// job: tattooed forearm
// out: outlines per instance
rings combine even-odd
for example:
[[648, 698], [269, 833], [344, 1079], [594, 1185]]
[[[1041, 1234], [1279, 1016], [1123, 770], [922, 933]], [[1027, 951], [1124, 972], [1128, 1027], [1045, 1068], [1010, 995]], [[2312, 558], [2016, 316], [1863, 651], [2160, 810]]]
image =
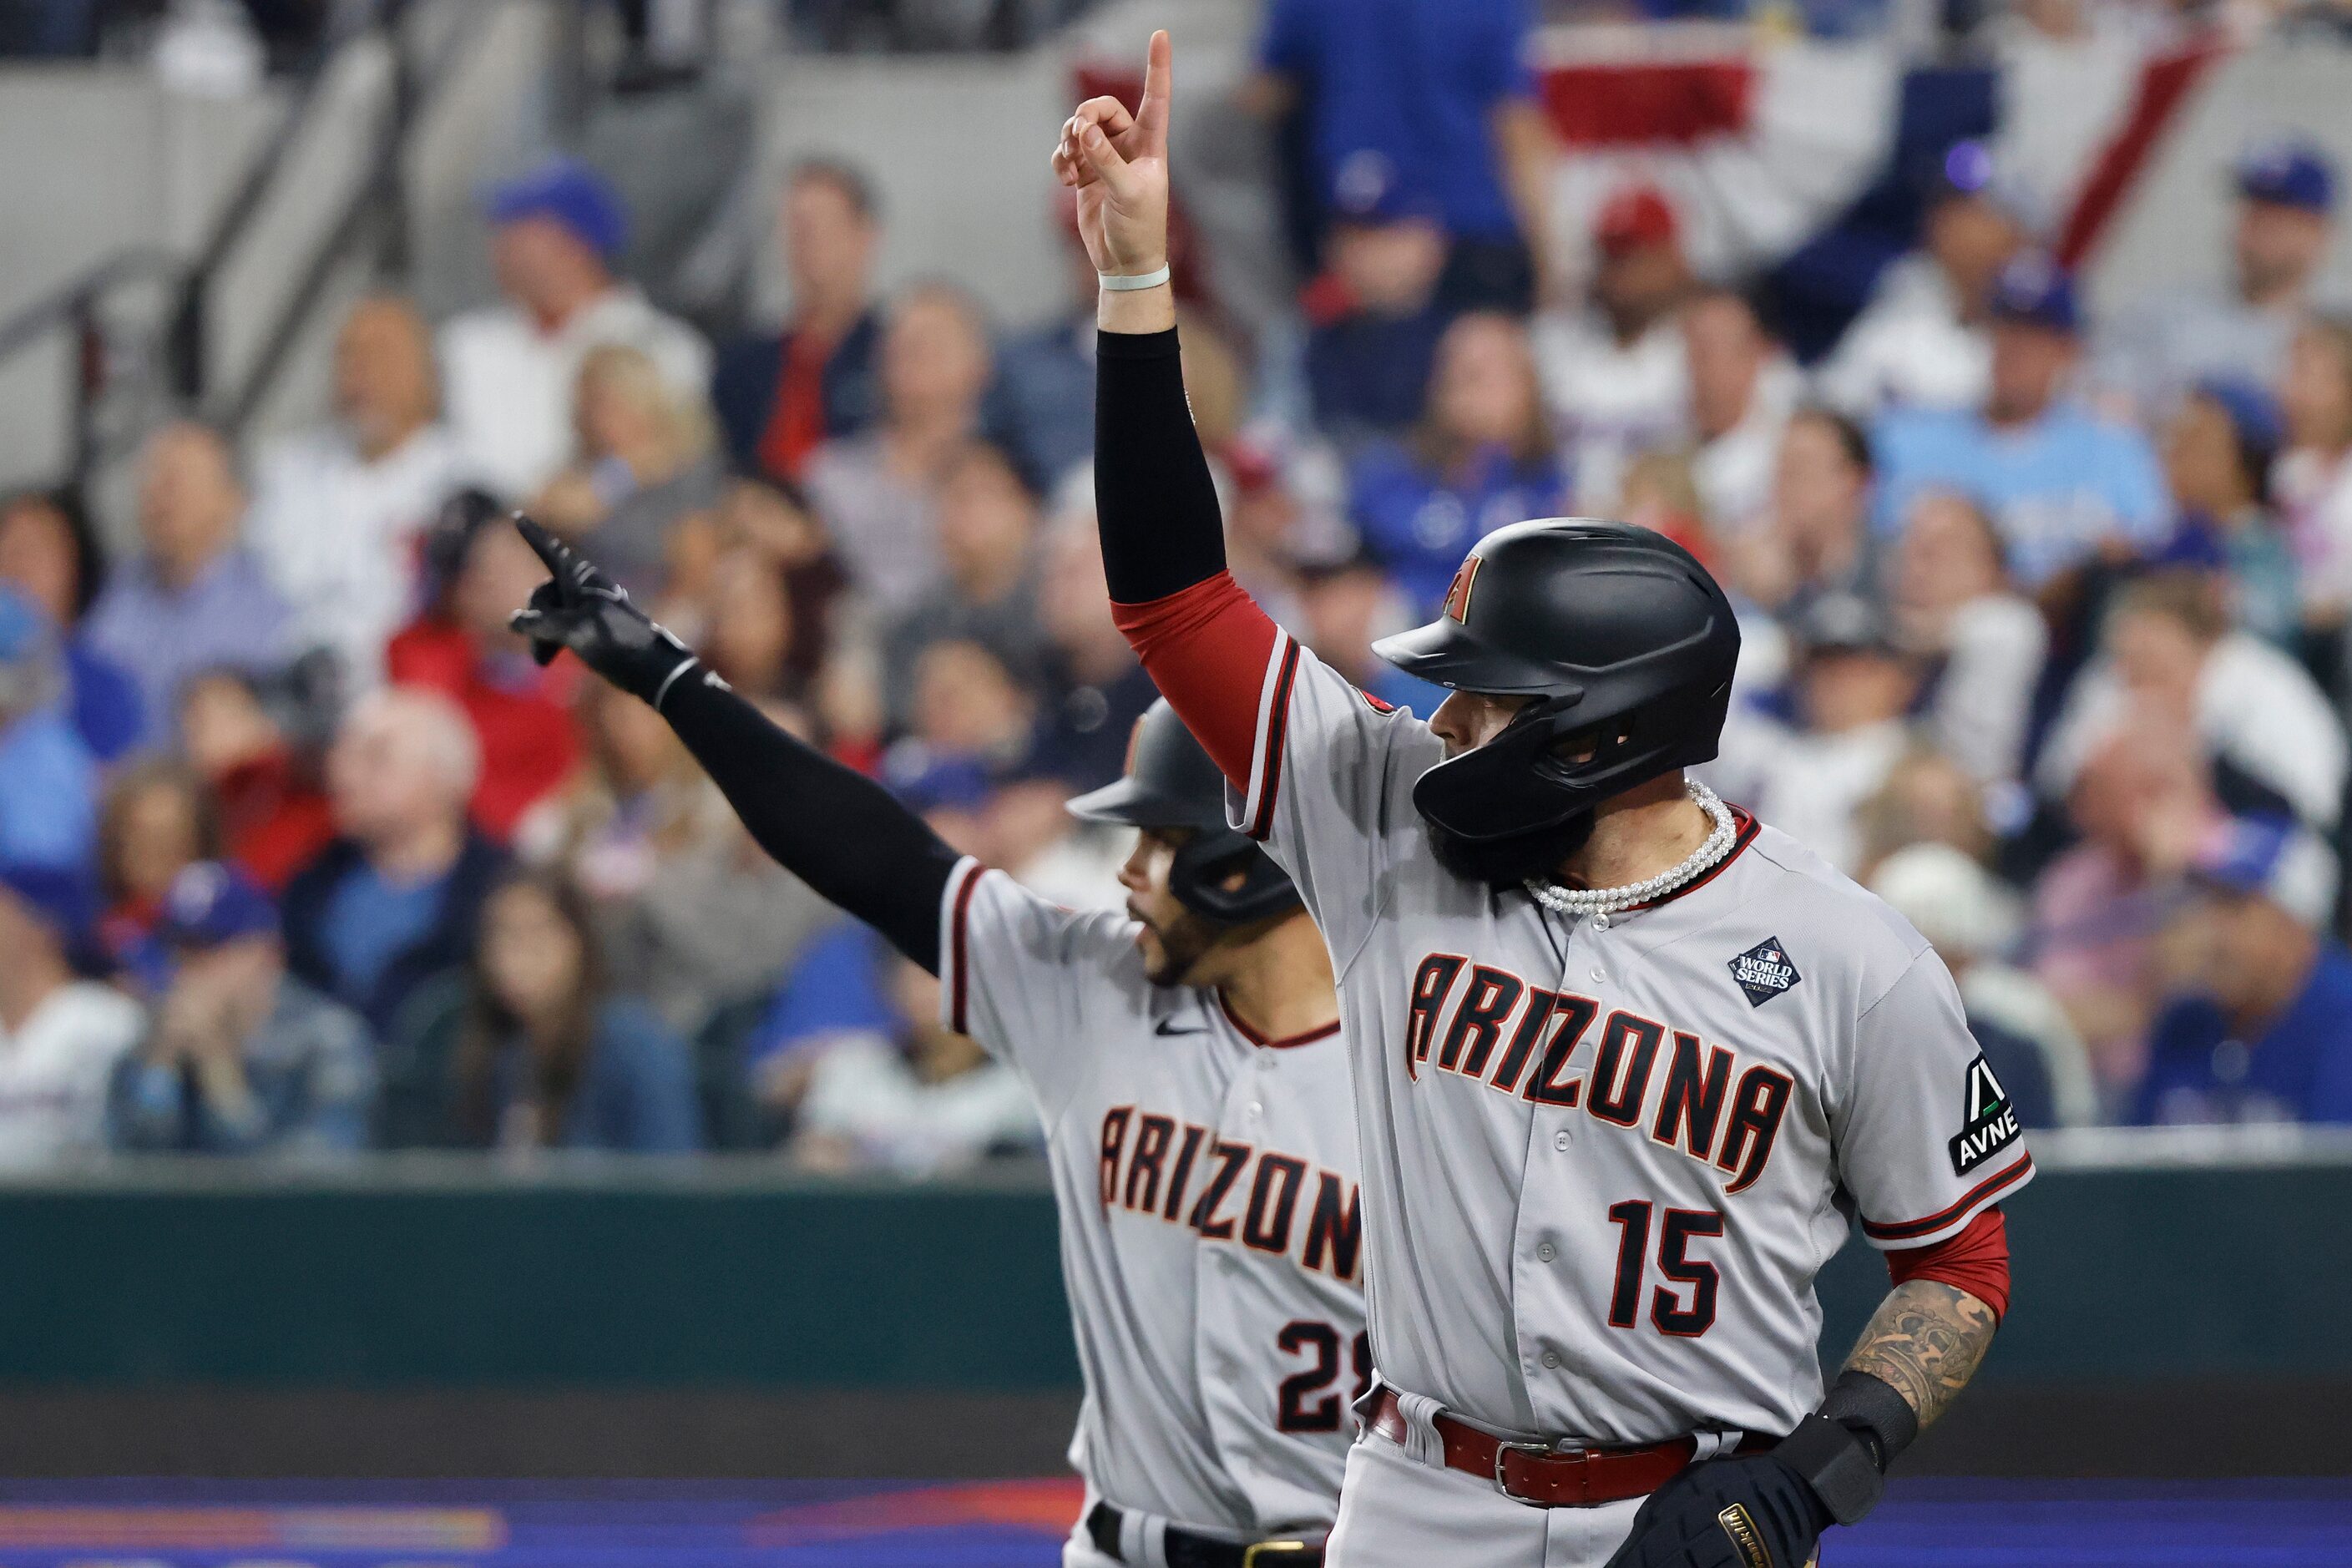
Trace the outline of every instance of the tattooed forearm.
[[1914, 1408], [1923, 1428], [1934, 1421], [1972, 1377], [1992, 1340], [1998, 1321], [1991, 1308], [1973, 1296], [1943, 1282], [1916, 1279], [1901, 1284], [1889, 1293], [1865, 1329], [1845, 1366], [1875, 1376], [1896, 1389]]

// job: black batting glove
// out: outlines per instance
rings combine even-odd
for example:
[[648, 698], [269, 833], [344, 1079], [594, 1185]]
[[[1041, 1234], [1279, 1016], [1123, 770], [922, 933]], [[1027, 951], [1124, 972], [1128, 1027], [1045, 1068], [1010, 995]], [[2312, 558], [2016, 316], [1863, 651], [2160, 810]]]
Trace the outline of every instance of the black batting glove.
[[1693, 1464], [1649, 1497], [1639, 1510], [1627, 1541], [1609, 1561], [1605, 1568], [1805, 1568], [1813, 1557], [1821, 1533], [1833, 1521], [1829, 1510], [1797, 1468], [1775, 1453], [1721, 1458]]
[[566, 647], [604, 679], [659, 708], [662, 697], [699, 661], [678, 638], [638, 610], [623, 589], [581, 553], [525, 515], [516, 513], [515, 525], [549, 569], [551, 580], [535, 589], [527, 605], [510, 617], [510, 628], [530, 640], [534, 658], [544, 666]]

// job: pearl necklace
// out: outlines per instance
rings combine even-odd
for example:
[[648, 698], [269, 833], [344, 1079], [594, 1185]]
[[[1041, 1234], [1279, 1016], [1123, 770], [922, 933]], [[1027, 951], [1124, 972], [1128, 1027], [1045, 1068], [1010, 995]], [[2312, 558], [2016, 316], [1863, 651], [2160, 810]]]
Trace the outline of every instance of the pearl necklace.
[[1570, 889], [1546, 879], [1530, 878], [1524, 884], [1530, 895], [1546, 908], [1564, 916], [1591, 915], [1597, 927], [1606, 930], [1610, 916], [1662, 896], [1690, 882], [1727, 858], [1737, 833], [1733, 814], [1706, 784], [1691, 780], [1687, 784], [1689, 798], [1705, 811], [1714, 825], [1709, 836], [1688, 858], [1663, 873], [1629, 885], [1606, 889]]

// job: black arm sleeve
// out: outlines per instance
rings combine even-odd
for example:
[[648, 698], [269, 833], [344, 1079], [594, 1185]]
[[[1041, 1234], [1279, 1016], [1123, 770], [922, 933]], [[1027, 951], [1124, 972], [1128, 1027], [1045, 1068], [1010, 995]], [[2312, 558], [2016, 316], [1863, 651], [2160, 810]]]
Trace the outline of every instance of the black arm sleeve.
[[1112, 601], [1133, 605], [1163, 597], [1223, 572], [1226, 565], [1220, 505], [1183, 389], [1176, 329], [1152, 334], [1098, 333], [1095, 483], [1107, 582]]
[[765, 851], [833, 904], [876, 929], [905, 955], [934, 974], [940, 967], [940, 908], [950, 874], [961, 858], [881, 786], [785, 733], [734, 692], [689, 675], [667, 694], [661, 710]]

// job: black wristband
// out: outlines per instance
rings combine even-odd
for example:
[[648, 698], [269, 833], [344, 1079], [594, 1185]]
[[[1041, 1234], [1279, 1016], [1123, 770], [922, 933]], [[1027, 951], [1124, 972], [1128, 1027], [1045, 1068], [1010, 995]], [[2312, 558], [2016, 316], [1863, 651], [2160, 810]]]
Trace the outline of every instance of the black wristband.
[[1855, 1432], [1864, 1442], [1876, 1467], [1883, 1474], [1918, 1435], [1918, 1417], [1907, 1400], [1890, 1384], [1868, 1373], [1850, 1369], [1843, 1371], [1819, 1407], [1819, 1415]]
[[1885, 1480], [1859, 1434], [1816, 1413], [1805, 1416], [1797, 1428], [1773, 1449], [1773, 1456], [1790, 1466], [1805, 1481], [1832, 1521], [1849, 1526], [1869, 1514], [1883, 1496]]

